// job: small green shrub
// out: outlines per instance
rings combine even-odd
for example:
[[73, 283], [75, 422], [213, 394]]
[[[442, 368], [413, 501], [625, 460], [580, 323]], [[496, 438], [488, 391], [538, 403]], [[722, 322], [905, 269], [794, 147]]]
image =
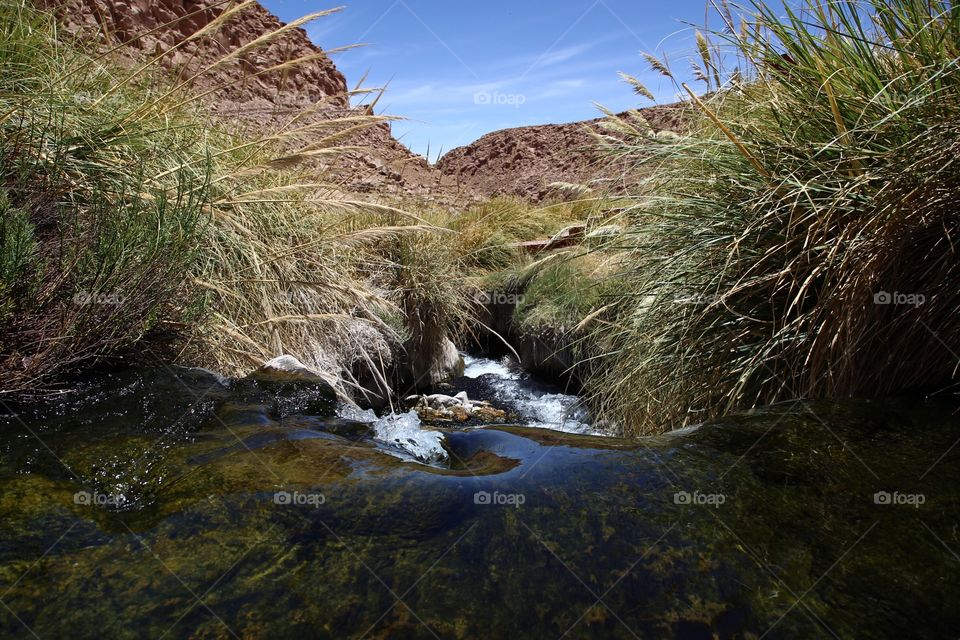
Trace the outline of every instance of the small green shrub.
[[27, 213], [12, 207], [4, 193], [0, 192], [0, 324], [5, 323], [15, 311], [19, 300], [26, 298], [33, 294], [34, 290], [31, 284], [37, 247], [33, 227]]

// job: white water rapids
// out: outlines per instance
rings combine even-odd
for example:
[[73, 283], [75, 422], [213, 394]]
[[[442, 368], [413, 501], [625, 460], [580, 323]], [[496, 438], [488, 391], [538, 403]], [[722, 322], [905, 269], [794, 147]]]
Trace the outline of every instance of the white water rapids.
[[[482, 382], [490, 391], [491, 397], [478, 398], [509, 409], [527, 426], [580, 434], [603, 435], [591, 426], [588, 413], [577, 396], [561, 393], [540, 383], [505, 359], [501, 361], [464, 355], [465, 366], [464, 377]], [[378, 418], [375, 412], [342, 404], [338, 413], [343, 418], [372, 424], [375, 439], [387, 446], [384, 451], [408, 460], [414, 460], [427, 463], [442, 463], [448, 458], [442, 446], [443, 434], [439, 431], [423, 427], [415, 411], [388, 414]]]
[[528, 426], [557, 430], [562, 432], [600, 435], [590, 424], [588, 413], [577, 396], [555, 392], [538, 383], [528, 375], [511, 367], [503, 361], [464, 356], [466, 367], [464, 376], [468, 378], [481, 378], [492, 387], [495, 397], [486, 399], [496, 404], [501, 403], [514, 407], [518, 414], [527, 421]]

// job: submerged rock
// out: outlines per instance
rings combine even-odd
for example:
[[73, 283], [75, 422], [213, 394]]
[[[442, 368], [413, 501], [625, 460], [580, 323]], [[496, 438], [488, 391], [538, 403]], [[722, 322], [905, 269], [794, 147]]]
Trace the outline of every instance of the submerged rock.
[[284, 355], [269, 361], [245, 378], [236, 383], [236, 401], [247, 404], [268, 405], [270, 416], [281, 419], [296, 415], [308, 415], [324, 417], [331, 417], [336, 414], [337, 402], [337, 394], [330, 382], [325, 379], [321, 373], [310, 368], [292, 356]]
[[449, 457], [442, 445], [444, 437], [442, 433], [435, 431], [427, 431], [422, 429], [420, 419], [415, 410], [404, 414], [392, 414], [377, 420], [374, 424], [375, 439], [395, 446], [422, 462], [429, 463], [445, 462]]

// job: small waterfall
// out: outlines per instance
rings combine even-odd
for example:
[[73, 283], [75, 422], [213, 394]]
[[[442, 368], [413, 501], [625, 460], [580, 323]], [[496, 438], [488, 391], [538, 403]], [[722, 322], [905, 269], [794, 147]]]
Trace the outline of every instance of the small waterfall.
[[464, 355], [466, 365], [464, 377], [479, 380], [489, 387], [493, 396], [486, 399], [496, 404], [510, 407], [531, 426], [571, 433], [603, 435], [592, 427], [589, 413], [578, 396], [566, 394], [538, 381], [506, 359], [498, 361]]

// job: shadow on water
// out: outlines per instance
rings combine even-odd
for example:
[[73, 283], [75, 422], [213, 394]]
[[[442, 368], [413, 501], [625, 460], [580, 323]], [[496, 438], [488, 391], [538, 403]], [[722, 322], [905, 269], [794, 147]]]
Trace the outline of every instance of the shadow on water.
[[691, 431], [635, 441], [503, 426], [447, 431], [450, 468], [434, 468], [386, 456], [363, 424], [311, 414], [310, 402], [298, 413], [200, 371], [183, 369], [176, 377], [164, 371], [125, 371], [91, 383], [78, 395], [4, 415], [0, 483], [0, 632], [3, 637], [162, 637], [659, 638], [944, 637], [960, 625], [960, 531], [958, 420], [949, 409], [932, 403], [899, 401], [780, 405]]

